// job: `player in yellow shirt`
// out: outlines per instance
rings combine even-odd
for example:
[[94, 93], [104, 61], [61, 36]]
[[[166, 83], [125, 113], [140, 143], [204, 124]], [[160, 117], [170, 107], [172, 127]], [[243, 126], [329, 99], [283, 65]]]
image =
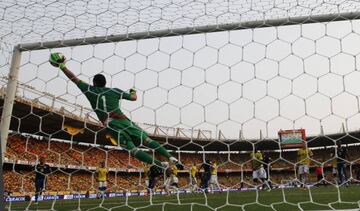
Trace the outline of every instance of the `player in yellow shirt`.
[[177, 177], [179, 169], [178, 169], [176, 165], [171, 165], [165, 172], [165, 176], [164, 189], [167, 194], [170, 194], [170, 187], [174, 188], [177, 192], [178, 190], [178, 177]]
[[210, 192], [213, 193], [214, 191], [214, 186], [216, 186], [221, 193], [221, 190], [220, 186], [218, 182], [217, 173], [217, 165], [215, 161], [212, 161], [211, 164], [211, 175], [209, 183], [210, 188]]
[[337, 159], [335, 153], [335, 149], [331, 154], [332, 159], [333, 157], [332, 164], [332, 174], [335, 181], [336, 181], [337, 173]]
[[265, 184], [268, 189], [269, 192], [271, 189], [270, 185], [268, 184], [266, 171], [265, 170], [263, 166], [263, 155], [260, 150], [257, 150], [255, 151], [250, 154], [250, 156], [252, 160], [253, 181], [256, 183], [261, 181], [261, 185], [257, 187], [261, 188]]
[[172, 165], [171, 168], [171, 186], [176, 188], [177, 190], [178, 186], [178, 172], [179, 170], [176, 165]]
[[105, 165], [105, 162], [101, 162], [100, 165], [100, 166], [96, 171], [96, 180], [97, 180], [99, 184], [98, 188], [99, 192], [98, 194], [98, 198], [103, 197], [107, 186], [108, 174], [108, 170]]
[[191, 192], [194, 192], [197, 188], [197, 182], [196, 175], [198, 171], [195, 163], [193, 163], [192, 167], [191, 165], [190, 174], [190, 188]]
[[309, 171], [310, 159], [313, 155], [312, 151], [311, 150], [307, 148], [307, 145], [304, 141], [302, 148], [299, 149], [297, 153], [298, 159], [298, 166], [299, 164], [298, 170], [299, 178], [301, 183], [300, 187], [301, 187], [305, 188], [308, 181]]
[[149, 182], [150, 168], [148, 164], [144, 163], [144, 167], [143, 169], [144, 173], [143, 171], [143, 176], [146, 188], [148, 193], [150, 192]]
[[337, 175], [337, 160], [335, 159], [333, 159], [332, 164], [332, 173], [334, 177], [335, 179]]

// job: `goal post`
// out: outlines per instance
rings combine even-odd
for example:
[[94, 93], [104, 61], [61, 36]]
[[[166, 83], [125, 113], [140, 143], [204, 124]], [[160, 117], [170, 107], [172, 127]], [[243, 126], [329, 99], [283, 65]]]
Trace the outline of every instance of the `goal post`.
[[6, 149], [6, 146], [11, 119], [12, 114], [13, 106], [15, 99], [16, 92], [18, 80], [19, 68], [20, 68], [21, 52], [19, 46], [15, 46], [13, 52], [12, 56], [11, 65], [8, 77], [8, 81], [5, 96], [3, 108], [1, 118], [0, 126], [1, 146], [1, 154], [2, 162], [4, 162]]

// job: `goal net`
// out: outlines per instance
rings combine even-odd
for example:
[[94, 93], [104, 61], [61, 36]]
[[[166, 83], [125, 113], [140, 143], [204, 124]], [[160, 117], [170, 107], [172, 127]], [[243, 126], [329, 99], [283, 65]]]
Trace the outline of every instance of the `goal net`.
[[[127, 1], [106, 0], [72, 1], [5, 1], [0, 2], [0, 107], [2, 114], [0, 125], [5, 209], [12, 210], [184, 210], [282, 210], [359, 209], [360, 157], [358, 153], [360, 140], [359, 127], [360, 120], [359, 107], [360, 82], [359, 64], [360, 42], [359, 1], [301, 1], [297, 0], [267, 1], [262, 0], [222, 1], [135, 0]], [[48, 63], [50, 53], [60, 52], [67, 57], [66, 66], [84, 82], [92, 84], [93, 76], [99, 73], [105, 75], [109, 87], [118, 88], [126, 92], [131, 89], [137, 90], [137, 101], [120, 101], [121, 110], [153, 139], [159, 143], [185, 167], [177, 172], [178, 186], [165, 191], [163, 185], [167, 177], [166, 173], [157, 177], [155, 187], [149, 195], [147, 187], [146, 165], [132, 156], [131, 152], [119, 145], [114, 145], [85, 96], [59, 69]], [[49, 171], [40, 173], [46, 177], [46, 184], [38, 199], [39, 203], [35, 203], [35, 175], [39, 174], [38, 164], [43, 158], [49, 166]], [[301, 139], [296, 139], [296, 147], [286, 148], [279, 138], [280, 131], [302, 131]], [[99, 198], [98, 170], [102, 161], [109, 172], [106, 192]], [[196, 176], [198, 188], [191, 185], [191, 169], [194, 164], [198, 168], [212, 162], [210, 181], [203, 167]], [[150, 148], [140, 143], [139, 149], [163, 161], [168, 160]]]

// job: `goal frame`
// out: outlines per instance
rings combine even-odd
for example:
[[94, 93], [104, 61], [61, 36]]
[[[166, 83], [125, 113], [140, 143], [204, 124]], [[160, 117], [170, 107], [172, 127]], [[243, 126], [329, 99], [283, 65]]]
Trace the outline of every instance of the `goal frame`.
[[214, 25], [161, 30], [153, 31], [104, 36], [79, 38], [77, 39], [62, 40], [45, 42], [23, 43], [14, 46], [11, 61], [6, 92], [4, 102], [0, 125], [1, 143], [0, 147], [2, 162], [3, 164], [4, 161], [6, 146], [12, 111], [15, 98], [22, 52], [26, 51], [55, 48], [70, 47], [85, 45], [90, 45], [113, 42], [117, 42], [133, 40], [147, 39], [159, 37], [168, 37], [186, 35], [205, 33], [217, 32], [235, 30], [282, 26], [304, 24], [339, 21], [360, 19], [360, 12], [349, 12], [345, 13], [330, 14], [307, 16], [292, 17], [255, 21], [241, 22], [228, 24]]
[[15, 98], [22, 52], [26, 51], [55, 48], [70, 47], [85, 45], [90, 45], [113, 42], [117, 42], [133, 40], [147, 39], [159, 37], [166, 37], [186, 35], [236, 30], [247, 29], [270, 27], [274, 27], [290, 25], [317, 23], [360, 19], [360, 12], [350, 12], [346, 13], [330, 14], [308, 16], [292, 17], [276, 19], [272, 19], [256, 21], [241, 22], [228, 24], [214, 25], [161, 30], [145, 32], [118, 34], [120, 35], [115, 35], [92, 37], [44, 42], [39, 42], [19, 44], [14, 46], [12, 56], [6, 91], [0, 125], [1, 143], [0, 147], [2, 162], [3, 163], [4, 159], [8, 134], [13, 106]]

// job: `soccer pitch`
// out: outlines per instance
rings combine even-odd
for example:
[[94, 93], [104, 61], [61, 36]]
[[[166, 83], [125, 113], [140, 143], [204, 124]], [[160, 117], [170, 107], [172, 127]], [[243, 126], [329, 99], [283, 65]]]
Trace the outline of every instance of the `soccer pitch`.
[[[129, 211], [134, 209], [144, 211], [166, 210], [169, 211], [184, 211], [189, 210], [200, 211], [219, 210], [223, 211], [248, 210], [284, 210], [288, 211], [297, 210], [318, 210], [341, 209], [359, 209], [360, 205], [360, 186], [343, 187], [338, 190], [334, 187], [328, 187], [317, 187], [311, 188], [311, 191], [296, 188], [286, 189], [275, 189], [270, 192], [264, 191], [259, 191], [257, 196], [256, 191], [242, 191], [228, 192], [209, 194], [181, 194], [178, 199], [176, 195], [167, 196], [159, 195], [152, 197], [152, 205], [150, 205], [150, 198], [142, 196], [134, 196], [126, 198], [108, 198], [103, 201], [100, 199], [81, 199], [81, 203], [77, 200], [69, 200], [55, 201], [54, 210], [110, 210], [120, 210]], [[53, 201], [44, 201], [36, 205], [32, 204], [28, 210], [50, 210], [52, 206]], [[11, 203], [11, 210], [26, 210], [28, 203]], [[339, 194], [342, 202], [339, 202]], [[288, 203], [284, 203], [285, 199]], [[102, 203], [102, 207], [98, 206]]]

